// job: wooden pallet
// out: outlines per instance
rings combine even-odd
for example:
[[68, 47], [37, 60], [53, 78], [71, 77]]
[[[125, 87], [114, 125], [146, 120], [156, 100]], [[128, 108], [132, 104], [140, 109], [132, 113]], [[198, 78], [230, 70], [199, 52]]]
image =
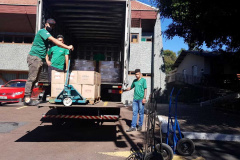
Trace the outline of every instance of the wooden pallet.
[[95, 98], [87, 98], [85, 99], [89, 102], [88, 103], [93, 105], [99, 103], [100, 101], [100, 97], [96, 97], [98, 98], [93, 99]]

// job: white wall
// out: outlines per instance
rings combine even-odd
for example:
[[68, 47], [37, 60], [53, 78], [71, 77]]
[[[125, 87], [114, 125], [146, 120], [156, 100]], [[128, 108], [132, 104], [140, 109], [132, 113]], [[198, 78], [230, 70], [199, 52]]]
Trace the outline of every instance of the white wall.
[[187, 54], [186, 56], [179, 66], [176, 73], [181, 73], [182, 75], [182, 72], [185, 68], [186, 70], [186, 74], [188, 75], [192, 75], [192, 66], [196, 65], [197, 67], [197, 76], [201, 76], [201, 69], [205, 69], [206, 71], [204, 64], [205, 64], [204, 61], [204, 57], [191, 54]]
[[162, 91], [165, 90], [166, 86], [164, 85], [166, 85], [165, 78], [166, 80], [166, 75], [163, 71], [162, 68], [164, 64], [162, 55], [161, 53], [163, 49], [162, 38], [161, 25], [160, 18], [160, 14], [158, 14], [155, 25], [154, 30], [154, 84], [153, 88], [162, 88]]
[[24, 71], [28, 71], [27, 58], [27, 56], [31, 48], [32, 44], [0, 44], [0, 70], [7, 70]]

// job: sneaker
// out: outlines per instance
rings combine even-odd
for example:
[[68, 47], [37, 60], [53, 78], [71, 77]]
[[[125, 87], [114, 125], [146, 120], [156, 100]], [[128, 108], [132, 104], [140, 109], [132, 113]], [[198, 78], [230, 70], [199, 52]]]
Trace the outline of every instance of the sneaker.
[[24, 105], [29, 106], [37, 106], [40, 102], [37, 100], [31, 100], [30, 98], [30, 100], [27, 104], [25, 100]]
[[127, 130], [125, 131], [128, 132], [136, 131], [136, 128], [132, 127], [131, 127]]
[[142, 131], [142, 126], [139, 126], [137, 129], [137, 131]]
[[37, 106], [40, 102], [37, 100], [33, 100], [27, 105], [32, 106]]

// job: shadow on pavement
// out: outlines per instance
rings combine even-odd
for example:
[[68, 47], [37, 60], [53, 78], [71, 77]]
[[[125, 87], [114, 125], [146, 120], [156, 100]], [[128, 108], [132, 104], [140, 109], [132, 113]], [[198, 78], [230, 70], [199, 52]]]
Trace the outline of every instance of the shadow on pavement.
[[239, 150], [240, 146], [240, 143], [234, 142], [230, 142], [212, 141], [200, 141], [194, 140], [194, 142], [196, 146], [196, 150], [207, 160], [239, 160], [240, 158]]
[[58, 142], [77, 141], [116, 141], [116, 125], [97, 126], [94, 124], [89, 124], [88, 126], [84, 126], [80, 127], [73, 124], [66, 124], [66, 125], [55, 127], [51, 125], [38, 126], [37, 128], [29, 132], [25, 135], [17, 140], [15, 141], [18, 142]]
[[127, 134], [124, 129], [120, 121], [120, 124], [109, 125], [105, 125], [99, 126], [98, 124], [94, 123], [85, 123], [86, 121], [85, 122], [80, 124], [74, 123], [70, 123], [66, 122], [64, 125], [56, 127], [51, 125], [47, 125], [39, 126], [33, 130], [28, 132], [23, 136], [15, 141], [16, 142], [67, 142], [71, 141], [80, 142], [109, 142], [111, 141], [115, 143], [116, 147], [123, 148], [128, 148], [129, 146], [135, 150], [139, 150], [139, 145], [133, 140], [138, 139], [138, 137], [132, 134]]

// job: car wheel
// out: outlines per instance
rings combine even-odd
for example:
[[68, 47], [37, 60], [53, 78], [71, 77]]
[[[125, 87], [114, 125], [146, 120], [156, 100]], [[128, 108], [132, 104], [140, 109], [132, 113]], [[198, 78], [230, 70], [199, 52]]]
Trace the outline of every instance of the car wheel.
[[25, 98], [23, 102], [25, 106], [30, 105], [32, 103], [32, 99], [30, 99], [29, 103], [26, 103], [25, 100]]
[[1, 107], [3, 105], [1, 101], [0, 104]]

